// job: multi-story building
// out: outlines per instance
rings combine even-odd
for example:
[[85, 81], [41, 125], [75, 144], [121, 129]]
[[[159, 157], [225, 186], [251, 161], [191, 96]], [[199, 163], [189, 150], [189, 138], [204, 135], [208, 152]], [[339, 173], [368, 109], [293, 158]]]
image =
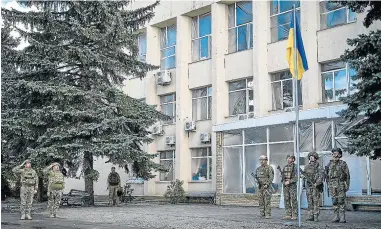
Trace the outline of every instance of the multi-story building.
[[[298, 85], [300, 106], [300, 146], [302, 166], [308, 162], [306, 158], [308, 152], [313, 149], [320, 153], [322, 163], [327, 164], [330, 159], [330, 150], [335, 147], [345, 148], [347, 140], [342, 131], [352, 125], [340, 119], [336, 112], [346, 107], [339, 99], [354, 92], [355, 71], [347, 64], [339, 60], [347, 47], [346, 40], [368, 31], [362, 24], [365, 15], [355, 13], [344, 7], [323, 1], [215, 1], [162, 1], [155, 11], [155, 17], [140, 31], [139, 42], [140, 59], [161, 68], [157, 71], [149, 72], [144, 79], [131, 78], [126, 82], [125, 93], [153, 105], [164, 113], [173, 117], [171, 121], [156, 124], [153, 131], [154, 142], [146, 146], [148, 152], [160, 154], [155, 161], [166, 166], [170, 172], [157, 174], [156, 178], [141, 184], [140, 195], [162, 195], [170, 181], [176, 179], [184, 180], [185, 191], [217, 191], [217, 204], [254, 204], [256, 198], [254, 181], [251, 175], [258, 165], [258, 157], [263, 154], [267, 155], [272, 166], [285, 165], [286, 155], [294, 153], [294, 132], [293, 86], [286, 58], [287, 37], [293, 8], [295, 3], [309, 67]], [[381, 162], [349, 155], [345, 153], [343, 159], [349, 164], [351, 175], [351, 184], [348, 195], [355, 196], [371, 195], [381, 191], [381, 180], [376, 178], [381, 166]], [[280, 177], [277, 170], [273, 184], [276, 191], [275, 196], [280, 196]], [[132, 9], [142, 7], [155, 1], [132, 1]], [[381, 29], [381, 23], [376, 22], [368, 30]], [[325, 190], [323, 201], [326, 206], [331, 204]]]

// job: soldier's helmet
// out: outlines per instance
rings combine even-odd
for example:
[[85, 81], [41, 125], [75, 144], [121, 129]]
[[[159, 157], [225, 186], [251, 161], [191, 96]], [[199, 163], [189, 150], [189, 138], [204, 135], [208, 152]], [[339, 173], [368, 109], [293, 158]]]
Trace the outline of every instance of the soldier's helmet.
[[259, 158], [259, 160], [268, 160], [267, 156], [265, 155], [261, 155]]
[[313, 156], [316, 158], [314, 159], [319, 159], [319, 158], [318, 154], [314, 151], [313, 151], [308, 154], [308, 158], [311, 158], [309, 157]]
[[340, 156], [339, 156], [341, 159], [342, 155], [342, 150], [339, 148], [335, 148], [337, 149], [332, 149], [331, 153], [332, 151], [332, 153], [337, 152], [338, 152]]
[[294, 155], [287, 155], [286, 159], [290, 158], [294, 160], [296, 159]]

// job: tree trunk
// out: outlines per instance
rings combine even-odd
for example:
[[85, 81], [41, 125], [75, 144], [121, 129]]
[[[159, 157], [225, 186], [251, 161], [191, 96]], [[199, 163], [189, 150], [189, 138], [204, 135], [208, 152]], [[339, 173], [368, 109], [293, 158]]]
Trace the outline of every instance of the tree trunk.
[[45, 194], [44, 185], [44, 179], [40, 177], [38, 177], [38, 191], [36, 197], [38, 202], [43, 202], [44, 200], [44, 192]]
[[93, 169], [93, 157], [92, 153], [88, 152], [85, 152], [84, 157], [84, 163], [86, 168], [85, 171], [85, 191], [89, 193], [90, 195], [90, 199], [89, 203], [90, 205], [94, 205], [94, 194], [93, 179], [91, 175], [91, 173]]

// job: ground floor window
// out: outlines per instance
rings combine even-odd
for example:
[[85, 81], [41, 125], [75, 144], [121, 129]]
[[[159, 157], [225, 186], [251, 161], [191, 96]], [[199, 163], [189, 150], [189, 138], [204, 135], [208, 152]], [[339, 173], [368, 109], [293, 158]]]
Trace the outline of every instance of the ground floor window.
[[208, 147], [204, 148], [192, 149], [191, 152], [192, 157], [191, 161], [192, 165], [191, 164], [192, 177], [192, 181], [200, 181], [211, 180], [212, 178], [212, 152], [210, 147]]
[[175, 155], [175, 151], [171, 150], [172, 151], [163, 151], [159, 153], [160, 157], [160, 165], [161, 165], [169, 171], [165, 172], [161, 172], [160, 175], [160, 181], [170, 181], [174, 180], [174, 173]]

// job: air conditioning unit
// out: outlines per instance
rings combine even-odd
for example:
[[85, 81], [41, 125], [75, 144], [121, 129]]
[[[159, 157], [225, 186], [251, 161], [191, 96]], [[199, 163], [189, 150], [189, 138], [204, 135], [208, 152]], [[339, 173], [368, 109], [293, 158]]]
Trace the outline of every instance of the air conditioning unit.
[[248, 113], [247, 117], [250, 119], [250, 118], [254, 118], [254, 113]]
[[253, 81], [249, 81], [251, 82], [248, 82], [247, 87], [249, 88], [253, 88]]
[[169, 145], [175, 145], [175, 136], [166, 136], [166, 144]]
[[246, 114], [241, 114], [239, 115], [238, 116], [238, 120], [244, 120], [248, 118], [248, 115]]
[[207, 143], [211, 141], [211, 135], [208, 133], [201, 133], [200, 136], [200, 141], [203, 143]]
[[190, 122], [186, 122], [185, 125], [185, 131], [195, 131], [196, 129], [196, 125], [194, 121], [188, 121]]
[[155, 75], [157, 82], [158, 85], [163, 85], [161, 86], [167, 85], [171, 83], [171, 75], [170, 71], [166, 70], [162, 70], [164, 71], [160, 71], [155, 74]]
[[163, 125], [157, 125], [153, 127], [152, 134], [155, 135], [163, 135], [164, 133], [162, 126]]

